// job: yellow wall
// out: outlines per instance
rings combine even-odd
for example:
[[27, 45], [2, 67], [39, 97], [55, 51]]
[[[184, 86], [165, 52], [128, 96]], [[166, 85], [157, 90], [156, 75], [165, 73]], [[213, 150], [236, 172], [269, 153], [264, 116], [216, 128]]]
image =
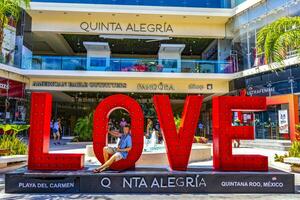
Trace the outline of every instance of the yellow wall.
[[[41, 90], [64, 91], [83, 91], [106, 92], [130, 92], [153, 93], [201, 93], [205, 94], [220, 93], [225, 93], [229, 92], [229, 87], [228, 80], [210, 80], [178, 79], [165, 79], [161, 80], [143, 79], [112, 79], [106, 78], [92, 79], [94, 78], [86, 79], [66, 79], [44, 78], [30, 78], [30, 83], [27, 87], [31, 90]], [[212, 86], [212, 88], [208, 87]]]
[[[109, 13], [93, 13], [92, 15], [88, 15], [88, 13], [70, 13], [64, 14], [61, 12], [45, 12], [41, 13], [37, 12], [31, 12], [33, 24], [32, 29], [33, 32], [39, 31], [48, 32], [71, 33], [100, 34], [120, 34], [143, 35], [164, 35], [182, 37], [204, 37], [221, 38], [225, 37], [225, 24], [228, 18], [224, 17], [212, 17], [208, 18], [203, 16], [199, 17], [191, 16], [185, 18], [184, 16], [168, 16], [162, 17], [158, 15], [143, 15], [139, 16], [131, 14], [117, 14], [114, 16]], [[159, 31], [155, 32], [144, 31], [134, 32], [126, 30], [129, 23], [139, 26], [142, 24], [147, 24], [145, 26], [152, 24], [171, 25], [173, 32], [168, 31], [163, 33]], [[86, 22], [94, 27], [95, 27], [97, 22], [110, 23], [108, 22], [119, 23], [123, 30], [98, 30], [87, 32], [80, 27], [82, 22]]]

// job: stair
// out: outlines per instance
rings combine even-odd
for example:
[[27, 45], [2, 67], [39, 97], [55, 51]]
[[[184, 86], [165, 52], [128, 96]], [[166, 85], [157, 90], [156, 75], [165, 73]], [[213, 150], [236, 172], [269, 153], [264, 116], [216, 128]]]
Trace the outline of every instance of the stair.
[[291, 141], [287, 140], [280, 140], [262, 139], [257, 139], [255, 140], [241, 140], [241, 147], [248, 147], [255, 148], [270, 149], [275, 150], [288, 151], [291, 146]]

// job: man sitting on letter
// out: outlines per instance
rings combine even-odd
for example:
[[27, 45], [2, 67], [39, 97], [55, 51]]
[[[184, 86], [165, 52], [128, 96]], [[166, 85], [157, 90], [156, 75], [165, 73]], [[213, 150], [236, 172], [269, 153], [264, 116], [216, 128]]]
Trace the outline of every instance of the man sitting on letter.
[[[93, 171], [95, 173], [100, 173], [104, 171], [110, 167], [113, 163], [118, 161], [122, 159], [126, 159], [128, 155], [128, 152], [131, 150], [132, 146], [132, 140], [130, 132], [130, 125], [128, 124], [123, 127], [123, 134], [119, 132], [110, 130], [110, 126], [108, 133], [115, 137], [117, 137], [120, 139], [116, 148], [105, 146], [103, 149], [104, 164], [103, 164], [98, 168]], [[112, 156], [109, 158], [110, 154]]]

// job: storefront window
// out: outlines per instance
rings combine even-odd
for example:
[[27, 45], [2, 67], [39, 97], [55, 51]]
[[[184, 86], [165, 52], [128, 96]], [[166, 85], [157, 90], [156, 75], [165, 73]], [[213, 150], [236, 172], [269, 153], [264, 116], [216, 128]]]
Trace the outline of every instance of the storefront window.
[[12, 124], [25, 124], [26, 122], [27, 101], [25, 98], [25, 91], [24, 93], [25, 84], [19, 82], [6, 79], [1, 79], [0, 77], [0, 123], [5, 124], [5, 123]]
[[255, 133], [256, 139], [269, 139], [284, 140], [288, 140], [289, 138], [289, 128], [288, 109], [288, 105], [286, 104], [282, 104], [284, 105], [269, 106], [267, 111], [265, 112], [256, 113], [255, 116]]

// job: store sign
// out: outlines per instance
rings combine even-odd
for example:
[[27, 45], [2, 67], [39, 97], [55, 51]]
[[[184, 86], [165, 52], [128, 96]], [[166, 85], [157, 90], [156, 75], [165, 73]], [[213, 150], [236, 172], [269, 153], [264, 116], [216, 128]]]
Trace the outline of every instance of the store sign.
[[289, 129], [288, 116], [288, 110], [280, 110], [278, 111], [279, 127], [279, 133], [281, 134], [285, 134], [289, 133]]
[[127, 88], [127, 84], [125, 83], [112, 82], [108, 83], [104, 82], [73, 82], [55, 81], [34, 81], [32, 84], [32, 86], [37, 87], [60, 87], [65, 88], [63, 87], [74, 88], [103, 88], [119, 88], [117, 89], [123, 88]]
[[172, 25], [165, 22], [166, 23], [159, 23], [155, 24], [151, 23], [130, 23], [126, 24], [118, 22], [89, 22], [85, 21], [80, 23], [80, 27], [82, 31], [89, 32], [108, 32], [112, 33], [116, 32], [137, 33], [173, 33], [174, 31]]
[[271, 94], [275, 92], [275, 87], [254, 87], [250, 86], [252, 87], [248, 87], [247, 94], [250, 96], [259, 96], [264, 95], [269, 96], [267, 95]]
[[0, 89], [3, 89], [8, 90], [9, 89], [9, 85], [8, 84], [0, 83]]
[[0, 96], [10, 97], [23, 98], [25, 97], [25, 84], [20, 82], [7, 79], [0, 78]]
[[[268, 171], [268, 157], [257, 155], [232, 155], [232, 140], [239, 139], [254, 139], [254, 128], [251, 126], [231, 126], [233, 110], [253, 111], [266, 110], [266, 97], [253, 97], [217, 96], [213, 98], [213, 134], [213, 165], [215, 170], [224, 171]], [[187, 166], [189, 161], [194, 135], [196, 131], [203, 99], [203, 96], [193, 95], [187, 97], [183, 109], [181, 126], [177, 132], [176, 128], [170, 100], [168, 95], [154, 95], [153, 101], [164, 138], [170, 169], [183, 171], [187, 170]], [[29, 148], [28, 169], [33, 170], [79, 170], [84, 168], [84, 154], [61, 154], [49, 153], [50, 127], [52, 104], [52, 96], [48, 93], [32, 93], [31, 98], [31, 110]], [[99, 103], [94, 113], [93, 144], [94, 151], [96, 156], [101, 163], [104, 163], [103, 152], [103, 147], [107, 145], [107, 140], [109, 116], [115, 109], [124, 109], [128, 112], [131, 119], [132, 148], [128, 155], [127, 159], [118, 161], [111, 166], [111, 169], [120, 170], [125, 170], [134, 167], [136, 162], [140, 157], [143, 151], [144, 135], [144, 116], [142, 108], [137, 101], [126, 95], [117, 94], [106, 98]]]
[[175, 87], [173, 84], [169, 84], [161, 82], [157, 84], [153, 83], [154, 84], [148, 84], [138, 83], [137, 86], [137, 90], [142, 91], [175, 91], [176, 88]]
[[228, 81], [224, 80], [187, 80], [183, 79], [175, 81], [171, 79], [167, 79], [162, 81], [149, 79], [129, 79], [121, 78], [117, 79], [101, 78], [101, 81], [93, 80], [92, 81], [88, 79], [84, 80], [78, 80], [72, 79], [68, 80], [60, 79], [36, 79], [32, 78], [28, 89], [33, 90], [72, 91], [99, 92], [128, 92], [151, 93], [189, 93], [202, 94], [221, 93], [225, 93], [229, 92]]

